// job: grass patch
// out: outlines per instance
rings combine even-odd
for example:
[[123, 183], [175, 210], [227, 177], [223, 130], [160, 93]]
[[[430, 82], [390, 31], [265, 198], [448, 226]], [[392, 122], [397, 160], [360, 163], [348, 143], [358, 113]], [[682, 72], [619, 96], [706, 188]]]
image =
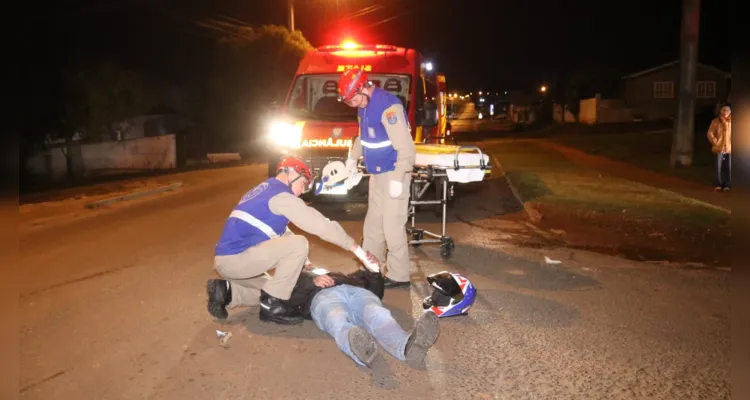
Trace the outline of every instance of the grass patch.
[[684, 180], [691, 181], [702, 184], [713, 184], [713, 156], [708, 142], [701, 131], [697, 131], [694, 137], [694, 160], [692, 168], [672, 168], [669, 164], [672, 139], [672, 132], [636, 132], [614, 133], [578, 134], [568, 134], [560, 136], [554, 139], [564, 145], [576, 148], [588, 153], [631, 164], [652, 171], [674, 176]]
[[488, 147], [488, 151], [495, 156], [502, 165], [509, 178], [517, 188], [525, 201], [566, 207], [582, 211], [594, 211], [602, 213], [625, 213], [631, 217], [641, 218], [664, 219], [676, 222], [701, 226], [712, 226], [727, 218], [726, 213], [684, 196], [657, 188], [603, 174], [597, 171], [580, 167], [555, 151], [538, 147], [531, 143], [509, 141], [498, 143]]

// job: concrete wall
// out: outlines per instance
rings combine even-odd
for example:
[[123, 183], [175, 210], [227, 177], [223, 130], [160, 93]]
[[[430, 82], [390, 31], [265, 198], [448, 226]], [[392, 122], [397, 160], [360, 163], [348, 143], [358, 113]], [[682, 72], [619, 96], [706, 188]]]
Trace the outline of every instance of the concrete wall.
[[580, 100], [579, 118], [579, 122], [586, 124], [609, 123], [629, 122], [633, 121], [632, 111], [626, 107], [624, 100], [618, 99], [602, 99], [598, 97]]
[[632, 111], [626, 107], [624, 99], [599, 99], [597, 102], [597, 123], [610, 123], [629, 122], [633, 121]]
[[597, 124], [597, 98], [592, 98], [590, 99], [585, 99], [580, 101], [579, 114], [579, 122], [586, 124]]
[[85, 171], [104, 169], [163, 169], [176, 167], [176, 146], [175, 135], [167, 135], [141, 138], [116, 142], [105, 142], [85, 145], [81, 146], [81, 154]]
[[[572, 123], [576, 122], [575, 115], [569, 110], [567, 106], [563, 107], [563, 105], [558, 104], [554, 104], [553, 113], [553, 120], [556, 122], [561, 122]], [[563, 120], [563, 115], [565, 116]], [[564, 108], [564, 115], [563, 113]]]
[[36, 154], [29, 159], [26, 168], [30, 173], [53, 181], [64, 179], [68, 173], [68, 162], [66, 154], [70, 156], [70, 166], [74, 175], [83, 176], [102, 170], [115, 169], [136, 169], [147, 170], [176, 168], [177, 164], [176, 155], [176, 134], [160, 136], [140, 138], [115, 142], [108, 142], [85, 144], [72, 143], [66, 147], [59, 147], [51, 148]]

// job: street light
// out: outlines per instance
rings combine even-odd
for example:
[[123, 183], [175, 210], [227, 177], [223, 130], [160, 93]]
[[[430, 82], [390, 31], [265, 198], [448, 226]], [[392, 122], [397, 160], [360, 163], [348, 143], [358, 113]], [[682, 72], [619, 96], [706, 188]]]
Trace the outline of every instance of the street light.
[[542, 87], [541, 85], [540, 91], [543, 93], [547, 91], [547, 87], [543, 85]]

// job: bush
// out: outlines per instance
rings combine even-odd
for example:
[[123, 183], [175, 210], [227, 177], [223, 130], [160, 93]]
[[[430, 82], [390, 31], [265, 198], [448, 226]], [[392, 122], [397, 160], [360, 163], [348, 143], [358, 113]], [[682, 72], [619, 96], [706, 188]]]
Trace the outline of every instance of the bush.
[[232, 32], [219, 40], [212, 58], [213, 62], [212, 70], [207, 80], [203, 98], [198, 107], [196, 118], [203, 132], [211, 136], [210, 151], [247, 151], [246, 147], [259, 137], [260, 127], [266, 106], [272, 102], [283, 100], [290, 85], [299, 62], [306, 52], [314, 48], [298, 31], [292, 32], [281, 26], [266, 25], [258, 28], [234, 27]]

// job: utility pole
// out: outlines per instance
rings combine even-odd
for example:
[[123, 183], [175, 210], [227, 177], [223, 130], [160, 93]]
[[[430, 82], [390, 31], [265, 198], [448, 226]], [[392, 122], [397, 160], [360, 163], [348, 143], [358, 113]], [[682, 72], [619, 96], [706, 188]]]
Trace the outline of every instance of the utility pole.
[[695, 93], [699, 36], [700, 8], [700, 0], [683, 0], [680, 55], [680, 79], [678, 91], [678, 105], [670, 159], [670, 166], [675, 167], [691, 167], [693, 159], [694, 124]]
[[288, 0], [288, 26], [291, 33], [295, 30], [294, 25], [294, 0]]

